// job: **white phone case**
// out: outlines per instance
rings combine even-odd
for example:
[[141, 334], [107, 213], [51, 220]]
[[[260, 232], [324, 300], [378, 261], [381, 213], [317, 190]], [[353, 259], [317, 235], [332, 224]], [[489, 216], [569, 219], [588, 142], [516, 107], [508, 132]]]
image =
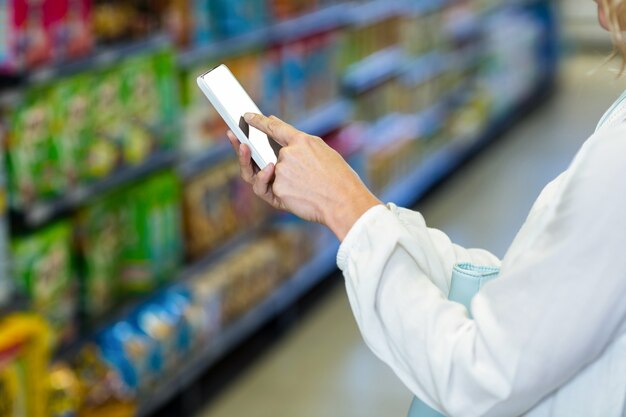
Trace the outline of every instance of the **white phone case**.
[[[259, 137], [255, 138], [255, 143], [247, 137], [240, 126], [240, 120], [235, 120], [224, 105], [223, 100], [215, 90], [224, 85], [218, 86], [212, 86], [211, 79], [205, 79], [205, 77], [210, 76], [213, 71], [219, 71], [220, 77], [227, 77], [227, 81], [232, 84], [233, 89], [240, 89], [240, 91], [230, 91], [229, 94], [237, 94], [241, 100], [237, 104], [241, 119], [246, 112], [261, 113], [259, 109], [245, 91], [241, 85], [227, 67], [223, 64], [196, 78], [199, 87], [241, 143], [248, 145], [251, 151], [252, 160], [262, 169], [270, 163], [277, 163], [275, 151], [271, 148], [268, 137], [263, 138]], [[221, 95], [225, 94], [222, 90]]]

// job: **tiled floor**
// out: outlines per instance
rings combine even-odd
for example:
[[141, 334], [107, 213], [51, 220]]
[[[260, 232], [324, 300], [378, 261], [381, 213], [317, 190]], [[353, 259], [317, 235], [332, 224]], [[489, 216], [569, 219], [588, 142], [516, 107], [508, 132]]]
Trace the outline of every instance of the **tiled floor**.
[[[573, 57], [566, 60], [563, 67], [561, 89], [555, 98], [461, 171], [419, 207], [431, 226], [443, 229], [459, 244], [488, 249], [501, 257], [523, 221], [534, 199], [544, 185], [566, 167], [580, 145], [593, 130], [602, 113], [626, 87], [626, 80], [618, 80], [605, 66], [590, 74], [602, 61], [602, 55]], [[378, 361], [363, 343], [352, 317], [344, 289], [338, 288], [323, 301], [267, 354], [247, 371], [218, 398], [203, 410], [201, 417], [354, 417], [405, 416], [411, 395], [384, 364]]]

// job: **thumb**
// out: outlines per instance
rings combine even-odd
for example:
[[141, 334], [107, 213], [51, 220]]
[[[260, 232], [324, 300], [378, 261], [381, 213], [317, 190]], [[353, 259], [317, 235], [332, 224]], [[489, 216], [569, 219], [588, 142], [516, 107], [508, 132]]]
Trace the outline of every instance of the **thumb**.
[[250, 113], [245, 113], [244, 118], [248, 124], [258, 129], [268, 135], [282, 146], [288, 146], [295, 138], [301, 132], [293, 127], [274, 116], [266, 117], [260, 114]]

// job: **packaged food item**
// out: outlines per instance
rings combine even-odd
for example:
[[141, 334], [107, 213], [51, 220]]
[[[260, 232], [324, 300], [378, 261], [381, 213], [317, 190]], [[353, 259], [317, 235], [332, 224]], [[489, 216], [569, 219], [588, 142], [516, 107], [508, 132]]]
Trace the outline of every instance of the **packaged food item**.
[[268, 206], [254, 195], [249, 186], [240, 180], [238, 164], [232, 159], [220, 164], [193, 178], [185, 185], [183, 200], [185, 236], [188, 255], [192, 258], [200, 257], [237, 232], [247, 228], [256, 227], [266, 219], [269, 212]]
[[233, 207], [228, 185], [228, 172], [235, 162], [231, 160], [220, 164], [190, 180], [185, 186], [184, 190], [183, 205], [185, 214], [184, 219], [187, 251], [190, 257], [197, 258], [216, 245], [236, 230], [237, 220]]
[[125, 204], [123, 210], [123, 218], [125, 234], [125, 240], [122, 258], [122, 268], [120, 285], [123, 293], [128, 294], [149, 292], [159, 285], [173, 278], [181, 260], [182, 245], [180, 229], [179, 186], [178, 179], [173, 172], [165, 172], [156, 175], [141, 183], [126, 190]]
[[62, 188], [63, 179], [58, 168], [58, 159], [51, 142], [52, 122], [52, 109], [49, 104], [49, 91], [45, 89], [36, 89], [30, 91], [11, 109], [6, 134], [7, 158], [9, 174], [9, 188], [11, 203], [14, 207], [23, 207], [42, 199], [53, 196]]
[[102, 198], [80, 212], [77, 219], [78, 245], [82, 268], [81, 275], [81, 309], [89, 319], [100, 317], [114, 306], [119, 295], [119, 279], [121, 268], [121, 259], [124, 247], [125, 233], [129, 233], [124, 227], [122, 215], [122, 200], [120, 194], [113, 194]]
[[125, 119], [125, 109], [121, 94], [123, 81], [118, 68], [113, 68], [101, 72], [90, 78], [90, 90], [94, 93], [90, 101], [93, 120], [93, 136], [88, 150], [87, 171], [89, 178], [98, 179], [108, 175], [119, 165], [121, 158], [120, 145], [122, 136], [127, 125], [127, 119]]
[[161, 120], [159, 97], [157, 86], [156, 73], [151, 56], [138, 56], [129, 59], [122, 64], [120, 71], [122, 78], [122, 101], [126, 110], [127, 126], [121, 137], [124, 161], [132, 165], [140, 164], [148, 157], [157, 146], [158, 127]]
[[266, 24], [268, 20], [266, 4], [264, 0], [211, 0], [211, 10], [216, 31], [220, 37], [230, 37], [243, 34]]
[[263, 56], [262, 67], [262, 89], [263, 93], [259, 105], [262, 112], [267, 115], [280, 115], [282, 110], [282, 72], [281, 51], [279, 46], [273, 46], [267, 50]]
[[163, 368], [161, 352], [157, 341], [144, 334], [136, 327], [128, 321], [119, 321], [96, 337], [97, 343], [100, 350], [100, 354], [104, 361], [119, 375], [127, 390], [135, 396], [142, 390], [149, 390], [157, 381]]
[[179, 127], [179, 100], [177, 86], [177, 82], [178, 72], [176, 62], [176, 55], [172, 49], [166, 48], [154, 54], [151, 59], [154, 73], [155, 73], [155, 85], [150, 87], [156, 88], [156, 97], [156, 101], [158, 104], [158, 119], [153, 119], [150, 123], [152, 128], [157, 130], [157, 141], [159, 148], [173, 149], [178, 142], [180, 134]]
[[184, 133], [181, 147], [184, 154], [190, 156], [195, 155], [199, 152], [206, 150], [212, 146], [225, 140], [225, 134], [227, 127], [225, 123], [198, 87], [196, 79], [198, 75], [215, 65], [210, 64], [206, 64], [184, 72], [181, 78], [181, 102], [184, 111], [183, 122]]
[[108, 362], [98, 346], [90, 343], [84, 346], [72, 361], [72, 366], [79, 380], [81, 402], [79, 416], [84, 417], [131, 417], [136, 415], [135, 393], [127, 386], [115, 364]]
[[185, 317], [187, 322], [192, 330], [193, 349], [202, 348], [210, 339], [215, 334], [220, 331], [223, 320], [222, 313], [222, 304], [223, 292], [226, 276], [217, 268], [211, 267], [194, 276], [185, 284], [191, 297], [191, 305], [185, 311]]
[[302, 116], [305, 109], [306, 79], [306, 56], [306, 44], [302, 41], [297, 41], [283, 46], [281, 50], [282, 58], [282, 74], [283, 78], [282, 87], [283, 92], [282, 101], [281, 115], [284, 120], [293, 121]]
[[59, 168], [63, 176], [63, 189], [75, 186], [89, 177], [84, 162], [88, 155], [93, 133], [91, 129], [92, 125], [90, 107], [90, 101], [89, 80], [87, 76], [80, 75], [61, 80], [53, 86], [50, 96], [51, 106], [53, 113], [51, 128], [52, 136], [51, 143], [58, 158]]
[[189, 296], [182, 291], [168, 290], [161, 296], [141, 307], [132, 319], [138, 329], [157, 343], [163, 372], [172, 372], [177, 364], [185, 357], [191, 347], [191, 329], [185, 320], [184, 311], [189, 304]]
[[98, 40], [103, 43], [112, 43], [126, 40], [141, 39], [146, 37], [164, 28], [162, 17], [166, 15], [167, 2], [162, 2], [150, 0], [138, 0], [130, 2], [122, 0], [95, 0], [93, 7], [93, 29]]
[[71, 255], [71, 229], [69, 223], [58, 223], [24, 237], [17, 238], [13, 241], [12, 249], [14, 276], [20, 289], [29, 296], [31, 306], [33, 310], [43, 315], [50, 323], [55, 332], [55, 342], [60, 343], [70, 340], [75, 332], [75, 317], [77, 302]]
[[326, 103], [338, 95], [338, 77], [332, 74], [338, 74], [338, 69], [335, 62], [337, 39], [334, 33], [329, 32], [310, 37], [306, 42], [305, 83], [305, 107], [308, 111]]
[[47, 368], [50, 352], [50, 331], [42, 320], [32, 315], [20, 314], [2, 318], [0, 322], [0, 415], [14, 417], [48, 417], [47, 402], [48, 394], [46, 382]]
[[78, 417], [82, 402], [82, 395], [79, 381], [75, 372], [67, 363], [57, 362], [51, 366], [49, 372], [48, 415], [50, 417]]
[[215, 24], [211, 12], [211, 8], [210, 6], [211, 0], [192, 0], [194, 39], [195, 44], [200, 45], [206, 44], [216, 38]]
[[54, 34], [54, 47], [57, 53], [57, 58], [64, 59], [74, 58], [86, 55], [93, 49], [94, 41], [91, 29], [91, 0], [55, 0], [54, 8], [57, 10], [60, 22]]

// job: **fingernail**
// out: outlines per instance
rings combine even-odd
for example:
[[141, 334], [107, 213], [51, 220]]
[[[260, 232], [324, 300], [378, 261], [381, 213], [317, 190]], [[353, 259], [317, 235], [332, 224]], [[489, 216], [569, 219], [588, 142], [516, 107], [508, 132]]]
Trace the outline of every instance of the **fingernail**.
[[252, 121], [253, 120], [255, 116], [254, 113], [249, 113], [249, 112], [244, 114], [244, 119], [248, 122]]

